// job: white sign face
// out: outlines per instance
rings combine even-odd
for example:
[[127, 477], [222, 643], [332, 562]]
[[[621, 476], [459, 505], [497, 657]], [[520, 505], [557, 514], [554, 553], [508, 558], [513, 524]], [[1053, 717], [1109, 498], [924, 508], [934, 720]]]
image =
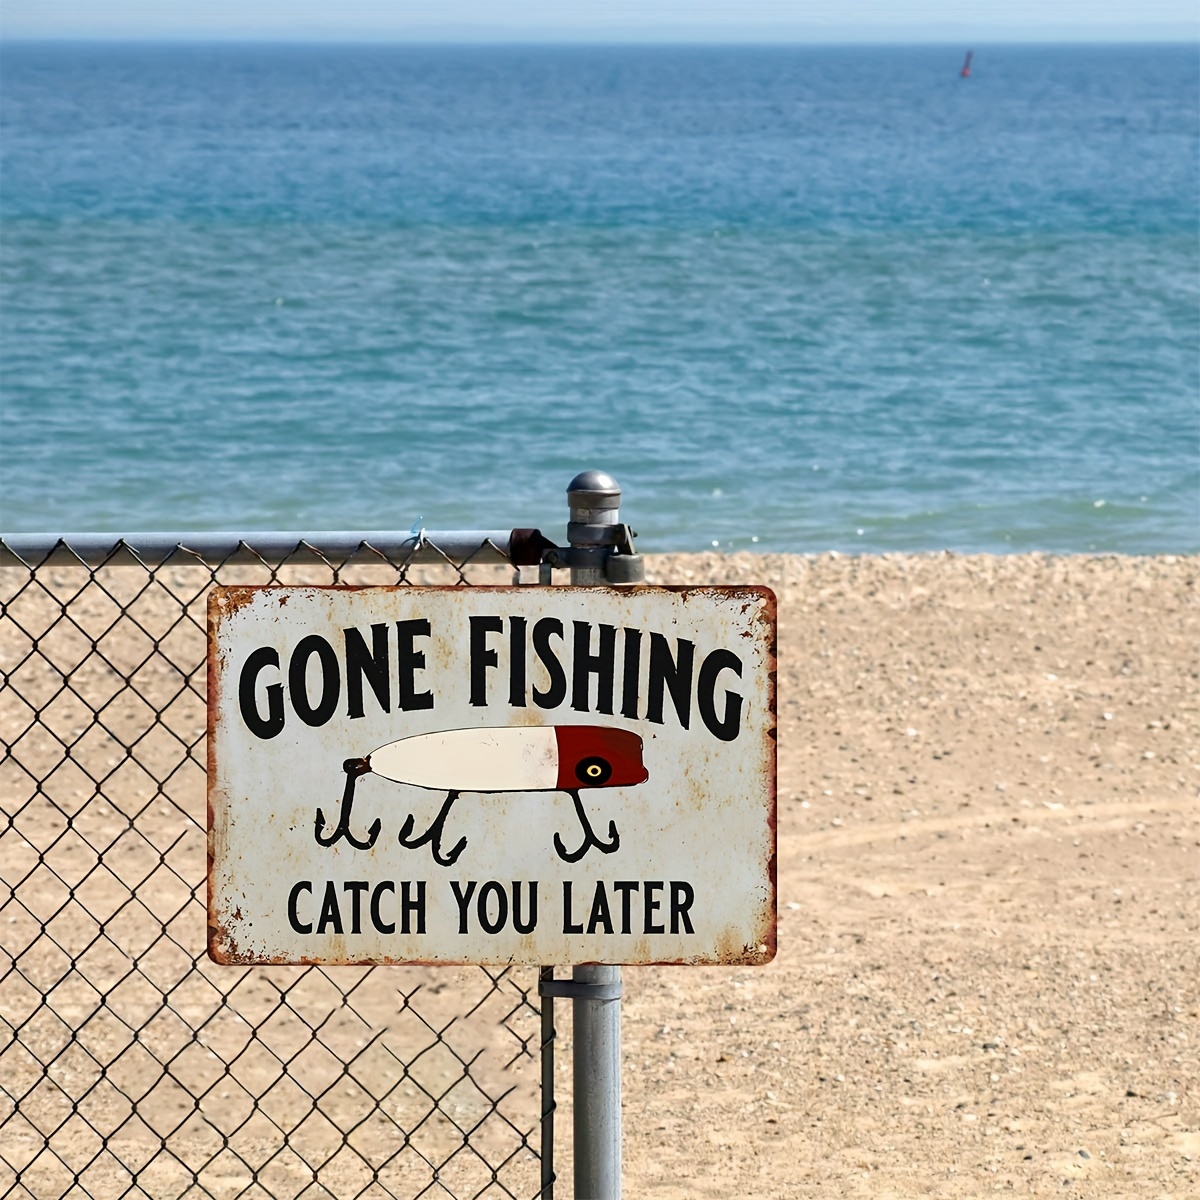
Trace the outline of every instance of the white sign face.
[[765, 588], [600, 588], [233, 587], [213, 589], [209, 604], [209, 952], [221, 963], [458, 963], [552, 965], [584, 963], [765, 963], [775, 951], [775, 597]]

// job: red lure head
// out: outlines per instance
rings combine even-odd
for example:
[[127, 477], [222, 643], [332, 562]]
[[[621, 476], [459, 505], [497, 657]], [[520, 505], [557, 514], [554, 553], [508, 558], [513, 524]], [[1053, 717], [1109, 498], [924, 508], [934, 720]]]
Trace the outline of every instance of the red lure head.
[[631, 732], [604, 726], [579, 725], [575, 726], [555, 726], [558, 751], [558, 786], [561, 791], [583, 788], [633, 786], [648, 780], [648, 773], [642, 762], [642, 738]]

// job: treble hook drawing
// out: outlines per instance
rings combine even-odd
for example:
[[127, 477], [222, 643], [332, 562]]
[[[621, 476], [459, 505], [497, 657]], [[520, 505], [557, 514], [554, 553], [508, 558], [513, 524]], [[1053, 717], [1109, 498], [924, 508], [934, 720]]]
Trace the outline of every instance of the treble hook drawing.
[[454, 864], [468, 843], [465, 835], [443, 856], [441, 852], [441, 838], [447, 816], [454, 802], [460, 794], [458, 790], [451, 790], [434, 820], [425, 833], [415, 838], [410, 838], [415, 824], [415, 818], [411, 813], [406, 817], [398, 837], [399, 843], [406, 848], [415, 849], [430, 842], [432, 856], [437, 863], [446, 866]]
[[356, 779], [372, 770], [367, 758], [346, 759], [343, 764], [346, 780], [337, 823], [332, 834], [323, 834], [326, 824], [322, 808], [316, 809], [314, 836], [320, 846], [329, 846], [344, 838], [357, 849], [369, 849], [373, 847], [381, 830], [381, 821], [378, 817], [369, 828], [365, 839], [357, 838], [349, 829], [353, 805]]
[[619, 833], [613, 820], [609, 820], [608, 843], [602, 842], [596, 836], [582, 804], [578, 788], [566, 789], [573, 800], [577, 817], [584, 833], [584, 840], [579, 849], [573, 852], [568, 852], [559, 834], [555, 832], [554, 839], [555, 849], [561, 859], [573, 863], [583, 858], [590, 848], [594, 846], [604, 854], [610, 854], [619, 849], [620, 842]]
[[[408, 814], [397, 837], [400, 845], [413, 850], [429, 843], [434, 861], [446, 867], [456, 862], [468, 843], [463, 836], [446, 852], [441, 842], [450, 811], [463, 792], [486, 794], [509, 792], [563, 791], [571, 796], [584, 838], [580, 846], [571, 852], [557, 832], [552, 841], [560, 859], [576, 863], [593, 848], [605, 854], [615, 853], [621, 843], [615, 821], [609, 820], [607, 841], [596, 835], [580, 796], [580, 789], [635, 786], [649, 778], [642, 760], [642, 738], [631, 732], [604, 726], [576, 725], [572, 726], [457, 729], [412, 736], [384, 745], [363, 759], [346, 760], [347, 788], [339, 830], [348, 823], [354, 783], [360, 775], [370, 772], [394, 782], [447, 793], [438, 814], [423, 833], [414, 837], [415, 816]], [[346, 829], [340, 834], [362, 849], [374, 844], [379, 824], [378, 819], [369, 830], [370, 840], [364, 847]]]

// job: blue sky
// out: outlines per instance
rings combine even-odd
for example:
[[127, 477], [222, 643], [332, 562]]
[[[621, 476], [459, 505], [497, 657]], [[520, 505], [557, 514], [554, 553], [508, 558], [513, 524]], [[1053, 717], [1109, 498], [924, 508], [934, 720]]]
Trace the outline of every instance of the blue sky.
[[859, 42], [1166, 41], [1195, 40], [1200, 30], [1196, 0], [819, 0], [507, 0], [506, 4], [487, 0], [4, 0], [0, 7], [0, 35], [11, 38], [91, 38], [309, 40], [694, 42]]

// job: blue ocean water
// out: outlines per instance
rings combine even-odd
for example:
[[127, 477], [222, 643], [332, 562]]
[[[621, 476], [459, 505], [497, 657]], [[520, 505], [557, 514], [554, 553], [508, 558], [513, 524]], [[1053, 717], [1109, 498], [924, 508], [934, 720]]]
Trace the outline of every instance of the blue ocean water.
[[0, 526], [7, 529], [400, 528], [537, 524], [561, 534], [565, 484], [578, 469], [600, 465], [618, 477], [644, 549], [1176, 551], [1200, 550], [1200, 70], [1192, 47], [1080, 48], [977, 47], [972, 78], [959, 79], [960, 52], [944, 48], [748, 49], [37, 46], [0, 46]]

